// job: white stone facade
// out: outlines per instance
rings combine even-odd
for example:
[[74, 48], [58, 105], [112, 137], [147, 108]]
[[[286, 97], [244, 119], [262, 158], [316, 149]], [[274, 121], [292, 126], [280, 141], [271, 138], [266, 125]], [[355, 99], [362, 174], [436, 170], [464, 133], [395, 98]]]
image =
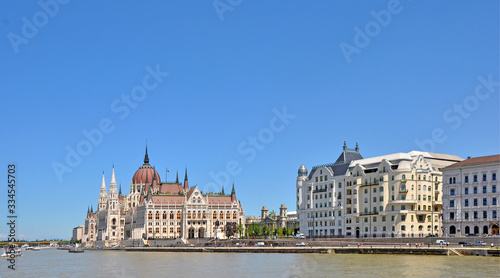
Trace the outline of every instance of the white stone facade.
[[490, 235], [499, 234], [500, 193], [498, 186], [498, 176], [500, 173], [500, 154], [491, 156], [471, 158], [447, 167], [443, 171], [444, 178], [443, 195], [443, 226], [445, 233], [451, 236], [484, 235]]

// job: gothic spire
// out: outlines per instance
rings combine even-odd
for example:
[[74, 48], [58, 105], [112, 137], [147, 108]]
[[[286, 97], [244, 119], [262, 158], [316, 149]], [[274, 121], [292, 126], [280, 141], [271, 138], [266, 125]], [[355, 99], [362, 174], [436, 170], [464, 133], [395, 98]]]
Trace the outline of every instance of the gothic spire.
[[222, 185], [222, 188], [221, 195], [225, 195], [224, 189], [224, 185]]
[[122, 196], [121, 185], [120, 183], [119, 190], [119, 196]]
[[343, 149], [344, 151], [348, 149], [347, 148], [346, 140], [344, 140], [344, 144]]
[[235, 195], [234, 181], [232, 187], [231, 195]]
[[112, 173], [110, 184], [116, 184], [115, 175], [114, 169], [114, 165], [113, 164]]
[[176, 183], [179, 183], [178, 172], [177, 170], [176, 177]]
[[90, 212], [90, 207], [88, 206], [87, 216]]
[[147, 164], [149, 163], [149, 160], [147, 148], [147, 143], [146, 146], [146, 150], [145, 154], [144, 163]]
[[358, 142], [356, 142], [356, 146], [355, 151], [359, 153], [359, 146]]
[[189, 190], [188, 176], [187, 172], [187, 168], [186, 166], [185, 175], [184, 184], [184, 188], [185, 190]]
[[91, 208], [90, 212], [93, 213], [93, 206], [91, 204]]
[[104, 175], [104, 170], [103, 173], [102, 180], [101, 189], [106, 189]]

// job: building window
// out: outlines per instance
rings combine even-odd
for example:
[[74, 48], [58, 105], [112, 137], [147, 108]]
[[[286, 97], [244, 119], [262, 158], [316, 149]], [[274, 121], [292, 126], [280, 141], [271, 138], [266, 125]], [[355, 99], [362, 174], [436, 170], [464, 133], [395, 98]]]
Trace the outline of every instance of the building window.
[[483, 206], [487, 206], [487, 198], [483, 198]]
[[450, 200], [450, 207], [454, 207], [454, 200]]
[[473, 205], [476, 206], [478, 205], [477, 199], [476, 197], [473, 201]]
[[496, 211], [492, 211], [492, 218], [496, 219], [497, 217], [497, 211], [495, 210]]
[[454, 220], [454, 212], [450, 212], [449, 214], [449, 218], [450, 220]]
[[469, 181], [469, 180], [468, 176], [465, 176], [465, 183], [468, 183]]
[[483, 181], [486, 181], [486, 174], [483, 174]]
[[483, 186], [483, 193], [487, 193], [487, 187], [485, 186]]
[[[457, 178], [453, 177], [453, 184], [456, 184], [456, 179]], [[437, 178], [436, 176], [436, 180], [437, 182]]]
[[478, 212], [476, 211], [473, 212], [474, 215], [474, 219], [478, 219]]
[[492, 173], [492, 180], [496, 180], [496, 173]]
[[451, 196], [455, 195], [455, 189], [450, 189], [450, 195], [453, 195]]
[[470, 188], [466, 187], [465, 188], [464, 194], [469, 194], [469, 189]]
[[483, 218], [487, 218], [487, 211], [483, 211]]
[[464, 204], [465, 207], [468, 207], [469, 205], [469, 200], [467, 199], [465, 199]]
[[498, 191], [496, 189], [496, 185], [492, 185], [492, 193], [496, 193]]
[[494, 197], [492, 199], [492, 205], [497, 205], [497, 199], [498, 198]]
[[473, 182], [477, 182], [477, 175], [474, 175], [473, 178]]
[[477, 187], [474, 187], [473, 189], [473, 193], [476, 194], [477, 194]]
[[469, 213], [467, 212], [465, 212], [464, 217], [465, 219], [469, 219]]

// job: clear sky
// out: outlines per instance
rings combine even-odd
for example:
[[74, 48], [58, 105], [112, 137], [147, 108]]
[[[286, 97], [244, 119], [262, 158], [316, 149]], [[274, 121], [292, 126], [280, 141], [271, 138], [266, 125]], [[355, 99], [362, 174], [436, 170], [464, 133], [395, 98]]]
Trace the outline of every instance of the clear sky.
[[[27, 239], [70, 238], [73, 226], [83, 225], [88, 206], [96, 208], [103, 170], [108, 188], [113, 164], [124, 194], [128, 194], [132, 176], [142, 164], [147, 140], [150, 162], [165, 179], [165, 168], [169, 168], [168, 180], [173, 182], [177, 170], [182, 179], [187, 166], [191, 186], [198, 185], [202, 191], [218, 190], [223, 183], [228, 193], [232, 182], [247, 215], [258, 215], [263, 204], [277, 211], [282, 202], [295, 211], [295, 182], [299, 166], [305, 164], [310, 170], [313, 165], [334, 162], [342, 150], [343, 140], [353, 149], [358, 140], [363, 157], [420, 150], [457, 155], [461, 157], [499, 154], [499, 1], [293, 1], [167, 1], [22, 1], [0, 1], [0, 78], [1, 182], [2, 218], [7, 220], [7, 164], [17, 163], [17, 196], [18, 234]], [[0, 226], [0, 238], [7, 237], [7, 225]]]

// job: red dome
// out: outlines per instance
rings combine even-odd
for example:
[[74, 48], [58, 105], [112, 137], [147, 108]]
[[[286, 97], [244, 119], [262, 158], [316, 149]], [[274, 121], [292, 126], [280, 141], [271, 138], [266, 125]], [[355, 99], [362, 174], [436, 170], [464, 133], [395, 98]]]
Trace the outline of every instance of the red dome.
[[144, 164], [137, 170], [133, 177], [132, 182], [132, 183], [137, 184], [152, 183], [153, 179], [154, 176], [157, 182], [157, 183], [161, 183], [160, 177], [156, 170], [149, 164], [149, 159], [147, 151], [147, 146], [144, 160]]
[[152, 183], [153, 179], [154, 176], [157, 182], [157, 183], [161, 183], [160, 177], [156, 170], [150, 165], [148, 164], [144, 164], [137, 170], [133, 177], [132, 182], [132, 183], [136, 184], [143, 183], [141, 184], [148, 183]]

